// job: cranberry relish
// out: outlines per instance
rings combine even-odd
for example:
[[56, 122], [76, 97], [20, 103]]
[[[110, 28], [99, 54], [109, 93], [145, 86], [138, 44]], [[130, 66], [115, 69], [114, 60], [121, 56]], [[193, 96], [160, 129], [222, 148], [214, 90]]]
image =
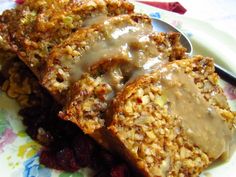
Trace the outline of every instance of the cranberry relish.
[[22, 108], [19, 113], [23, 118], [23, 122], [27, 127], [26, 131], [33, 139], [37, 141], [44, 146], [40, 156], [40, 163], [50, 168], [53, 168], [59, 170], [69, 171], [73, 172], [78, 170], [81, 167], [89, 167], [97, 171], [96, 177], [128, 177], [130, 173], [127, 166], [118, 158], [113, 155], [102, 148], [92, 139], [84, 134], [77, 126], [70, 122], [62, 120], [58, 118], [57, 114], [60, 109], [59, 105], [55, 104], [51, 96], [44, 92], [41, 99], [41, 104], [39, 105], [26, 108]]

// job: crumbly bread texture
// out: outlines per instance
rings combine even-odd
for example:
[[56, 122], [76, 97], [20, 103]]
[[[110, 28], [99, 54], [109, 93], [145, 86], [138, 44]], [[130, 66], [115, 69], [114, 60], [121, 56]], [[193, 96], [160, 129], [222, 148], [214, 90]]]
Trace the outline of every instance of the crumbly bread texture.
[[[96, 68], [95, 73], [91, 72], [83, 75], [81, 79], [76, 82], [70, 89], [67, 99], [66, 105], [60, 115], [63, 119], [72, 121], [80, 127], [85, 133], [90, 134], [94, 133], [94, 131], [104, 126], [104, 121], [103, 117], [106, 110], [110, 102], [117, 91], [123, 88], [123, 87], [136, 73], [137, 68], [134, 67], [128, 59], [122, 58], [121, 59], [112, 61], [108, 60], [100, 66]], [[160, 55], [165, 56], [166, 62], [170, 60], [181, 58], [185, 57], [184, 51], [186, 50], [179, 44], [179, 35], [175, 33], [166, 34], [162, 33], [150, 35], [150, 40], [156, 41], [155, 42], [156, 49]]]
[[1, 15], [0, 17], [0, 64], [3, 65], [6, 60], [11, 59], [16, 57], [16, 55], [12, 50], [10, 44], [8, 43], [8, 39], [9, 35], [8, 37], [7, 25], [2, 22]]
[[17, 58], [6, 58], [7, 55], [5, 55], [4, 60], [2, 60], [0, 72], [0, 90], [4, 91], [9, 97], [16, 100], [22, 108], [29, 107], [31, 107], [39, 104], [39, 102], [46, 92], [41, 86], [37, 79], [34, 75], [29, 69], [22, 61]]
[[[168, 113], [168, 104], [165, 99], [164, 92], [157, 83], [160, 77], [159, 71], [143, 76], [127, 86], [119, 93], [111, 104], [107, 118], [109, 141], [113, 147], [135, 167], [140, 172], [145, 176], [152, 177], [161, 176], [176, 177], [197, 176], [214, 160], [200, 148], [191, 142], [181, 127], [180, 120], [175, 118]], [[229, 128], [232, 128], [235, 121], [235, 115], [230, 110], [222, 90], [218, 85], [218, 77], [214, 70], [213, 59], [197, 56], [191, 59], [175, 61], [171, 64], [166, 65], [166, 69], [170, 69], [175, 66], [181, 67], [187, 75], [191, 77], [203, 96], [211, 105], [219, 110], [223, 119], [229, 123]]]
[[56, 0], [52, 2], [51, 0], [25, 0], [23, 4], [18, 6], [14, 9], [4, 11], [0, 18], [0, 33], [1, 37], [0, 40], [13, 50], [20, 58], [34, 73], [40, 79], [40, 73], [43, 68], [48, 54], [54, 46], [60, 43], [79, 28], [85, 25], [83, 22], [89, 18], [97, 16], [112, 16], [129, 13], [133, 12], [133, 5], [127, 1], [119, 0], [81, 0], [77, 1], [71, 0]]
[[[113, 29], [121, 29], [127, 26], [134, 27], [141, 25], [147, 25], [152, 30], [150, 18], [146, 15], [134, 14], [129, 15], [122, 15], [110, 18], [106, 20], [87, 28], [80, 29], [72, 35], [66, 40], [52, 50], [48, 58], [47, 63], [46, 70], [42, 79], [42, 84], [48, 89], [50, 93], [54, 95], [57, 100], [61, 100], [64, 96], [71, 84], [71, 82], [76, 81], [80, 79], [79, 74], [85, 72], [90, 72], [92, 67], [96, 65], [106, 58], [102, 59], [102, 56], [96, 58], [99, 54], [100, 50], [106, 50], [102, 47], [98, 48], [103, 45], [102, 42], [107, 40], [111, 37]], [[97, 50], [93, 50], [94, 46], [97, 46]], [[112, 57], [118, 57], [114, 55], [113, 56], [109, 56], [112, 60]], [[109, 46], [106, 46], [107, 49]]]

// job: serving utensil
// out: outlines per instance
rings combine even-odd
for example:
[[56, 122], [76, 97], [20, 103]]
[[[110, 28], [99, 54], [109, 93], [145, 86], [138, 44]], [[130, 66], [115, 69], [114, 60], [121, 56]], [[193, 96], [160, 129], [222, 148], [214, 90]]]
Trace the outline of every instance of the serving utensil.
[[[159, 32], [168, 32], [172, 31], [173, 32], [177, 32], [181, 34], [180, 39], [180, 41], [182, 44], [187, 50], [188, 55], [191, 56], [192, 56], [193, 52], [193, 47], [191, 42], [187, 36], [182, 32], [178, 29], [172, 25], [160, 19], [152, 17], [152, 22], [154, 29], [155, 30]], [[233, 85], [236, 86], [236, 78], [235, 74], [234, 74], [222, 67], [215, 63], [214, 62], [215, 70], [220, 77], [224, 80]]]

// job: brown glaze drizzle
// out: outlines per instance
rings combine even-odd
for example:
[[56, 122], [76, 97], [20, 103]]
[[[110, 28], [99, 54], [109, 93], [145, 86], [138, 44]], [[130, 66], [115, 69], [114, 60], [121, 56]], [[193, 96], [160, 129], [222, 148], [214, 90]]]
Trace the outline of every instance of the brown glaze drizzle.
[[[147, 34], [150, 33], [150, 29], [145, 28], [141, 26], [127, 26], [119, 30], [115, 29], [106, 39], [96, 43], [80, 57], [79, 61], [72, 69], [72, 74], [75, 80], [78, 80], [84, 72], [86, 72], [94, 65], [104, 60], [111, 60], [116, 58], [121, 59], [127, 60], [135, 66], [140, 67], [147, 61], [150, 56], [157, 56], [158, 52], [156, 48], [154, 43], [150, 40]], [[155, 50], [150, 50], [151, 47], [156, 49]], [[154, 51], [151, 54], [150, 51]]]
[[230, 149], [230, 145], [232, 141], [234, 130], [229, 128], [229, 124], [225, 121], [223, 119], [218, 110], [207, 102], [201, 94], [200, 91], [194, 83], [194, 81], [186, 74], [177, 67], [173, 67], [175, 68], [171, 70], [166, 70], [162, 72], [160, 84], [163, 89], [164, 94], [167, 98], [169, 107], [169, 111], [171, 115], [178, 116], [181, 120], [181, 124], [186, 134], [194, 144], [198, 146], [212, 158], [215, 159], [219, 158], [222, 154], [227, 153]]
[[[110, 32], [106, 34], [105, 38], [97, 42], [88, 49], [76, 60], [80, 61], [74, 65], [69, 66], [71, 69], [70, 73], [72, 82], [78, 80], [84, 73], [89, 72], [91, 68], [95, 65], [99, 65], [99, 63], [107, 62], [111, 62], [116, 59], [124, 61], [132, 68], [132, 72], [129, 73], [128, 78], [132, 78], [137, 75], [140, 71], [149, 69], [153, 65], [164, 59], [160, 54], [157, 49], [156, 45], [154, 41], [150, 39], [149, 35], [153, 30], [150, 25], [142, 24], [142, 23], [135, 25], [127, 25], [121, 28], [117, 28], [111, 24], [110, 25], [109, 19], [103, 21], [105, 30]], [[102, 77], [113, 89], [114, 92], [120, 90], [123, 86], [122, 80], [124, 79], [124, 74], [118, 67], [112, 71], [108, 71], [108, 73], [104, 73]]]

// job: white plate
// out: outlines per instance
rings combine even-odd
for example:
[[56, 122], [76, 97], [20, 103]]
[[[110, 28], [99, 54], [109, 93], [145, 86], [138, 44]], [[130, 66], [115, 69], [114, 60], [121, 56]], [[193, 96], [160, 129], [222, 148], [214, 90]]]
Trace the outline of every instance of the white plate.
[[[38, 152], [41, 146], [29, 138], [24, 131], [24, 127], [21, 122], [21, 118], [17, 114], [19, 108], [15, 101], [8, 98], [0, 90], [0, 163], [1, 161], [0, 170], [0, 177], [31, 177], [35, 176], [42, 177], [49, 177], [53, 176], [66, 177], [89, 177], [89, 170], [83, 169], [76, 173], [72, 174], [53, 170], [45, 168], [38, 163]], [[179, 28], [189, 36], [193, 44], [194, 50], [196, 54], [201, 54], [205, 56], [213, 57], [217, 63], [236, 73], [236, 62], [234, 62], [236, 55], [236, 43], [234, 38], [214, 28], [208, 24], [200, 21], [188, 18], [148, 6], [135, 3], [137, 11], [149, 14], [159, 13], [155, 15], [160, 15], [161, 19], [168, 21]], [[236, 176], [235, 170], [236, 164], [236, 152], [233, 157], [226, 163], [214, 167], [203, 172], [201, 176], [205, 176], [218, 177], [232, 177]], [[228, 97], [232, 108], [236, 111], [236, 89], [224, 82], [222, 82], [222, 86]], [[12, 1], [8, 0], [1, 1], [0, 11], [6, 8], [11, 8], [14, 4]]]

